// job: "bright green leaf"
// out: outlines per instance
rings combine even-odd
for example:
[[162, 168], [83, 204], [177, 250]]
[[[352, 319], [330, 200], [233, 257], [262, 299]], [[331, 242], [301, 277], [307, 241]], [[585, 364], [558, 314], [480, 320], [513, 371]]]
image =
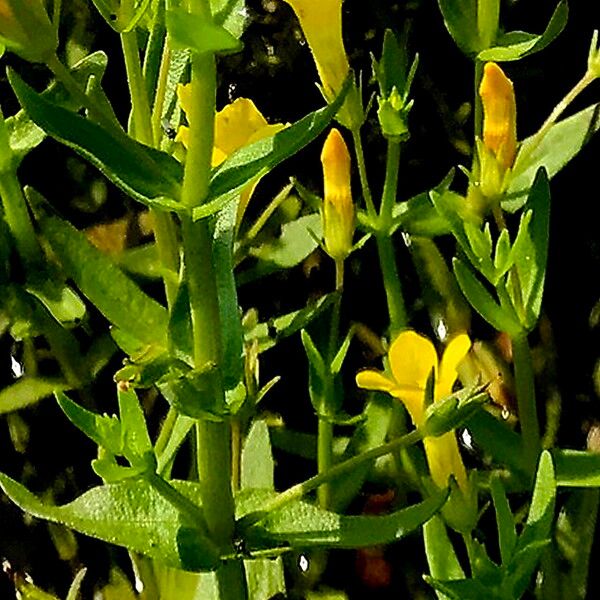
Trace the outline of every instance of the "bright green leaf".
[[93, 122], [47, 100], [22, 81], [14, 71], [9, 70], [9, 79], [14, 91], [30, 118], [48, 134], [73, 149], [93, 164], [126, 193], [135, 199], [150, 206], [157, 206], [173, 210], [183, 209], [178, 202], [182, 177], [182, 165], [168, 154], [140, 144], [122, 133], [107, 130]]
[[35, 202], [34, 209], [38, 223], [44, 236], [50, 244], [68, 276], [73, 279], [81, 291], [110, 322], [140, 341], [146, 343], [157, 343], [166, 348], [167, 318], [167, 311], [157, 302], [148, 296], [112, 262], [110, 258], [98, 250], [86, 239], [85, 235], [53, 213], [50, 207], [39, 198]]
[[[85, 534], [145, 555], [169, 566], [190, 571], [214, 570], [220, 562], [217, 548], [197, 530], [184, 521], [177, 509], [155, 491], [149, 483], [143, 480], [129, 481], [95, 487], [68, 504], [61, 506], [46, 505], [19, 483], [4, 474], [0, 474], [0, 486], [16, 505], [33, 516], [53, 522], [58, 522]], [[172, 486], [198, 506], [201, 496], [199, 484], [173, 481]]]
[[551, 452], [555, 463], [557, 485], [564, 487], [600, 487], [600, 454], [595, 452], [561, 449], [556, 448]]
[[244, 441], [241, 459], [241, 489], [248, 489], [252, 488], [274, 490], [274, 462], [271, 449], [271, 445], [268, 427], [264, 420], [257, 420], [252, 425]]
[[36, 403], [58, 391], [63, 391], [71, 388], [65, 381], [38, 377], [24, 377], [0, 390], [0, 414], [16, 411]]
[[550, 179], [578, 154], [582, 148], [600, 127], [600, 104], [595, 104], [553, 125], [541, 141], [537, 144], [535, 135], [528, 138], [524, 141], [517, 156], [507, 192], [506, 198], [502, 203], [503, 209], [513, 213], [524, 205], [533, 182], [540, 167], [545, 167]]
[[500, 552], [502, 563], [507, 564], [511, 559], [516, 546], [517, 538], [514, 519], [503, 484], [499, 476], [496, 475], [492, 477], [490, 484], [496, 518], [498, 533]]
[[[359, 548], [388, 543], [399, 540], [417, 529], [441, 509], [447, 498], [447, 491], [443, 490], [419, 503], [384, 516], [345, 516], [324, 510], [304, 501], [294, 502], [265, 516], [261, 522], [252, 526], [244, 533], [249, 544], [289, 544], [293, 546], [307, 547], [322, 546], [330, 548]], [[266, 496], [261, 497], [257, 493], [248, 505], [241, 507], [243, 515], [264, 505]]]
[[568, 20], [568, 4], [566, 0], [562, 0], [557, 6], [544, 32], [540, 35], [536, 35], [518, 31], [506, 33], [497, 40], [498, 45], [492, 48], [482, 50], [478, 56], [478, 60], [483, 61], [493, 61], [498, 62], [519, 60], [524, 57], [540, 51], [550, 44], [563, 30]]
[[467, 56], [472, 56], [478, 53], [482, 48], [482, 43], [479, 37], [477, 18], [477, 0], [437, 0], [447, 29], [457, 45]]
[[521, 326], [514, 316], [495, 301], [485, 287], [476, 277], [467, 266], [462, 263], [459, 259], [455, 258], [453, 262], [454, 272], [461, 290], [473, 308], [489, 323], [497, 330], [506, 332], [511, 335], [515, 335], [521, 331]]

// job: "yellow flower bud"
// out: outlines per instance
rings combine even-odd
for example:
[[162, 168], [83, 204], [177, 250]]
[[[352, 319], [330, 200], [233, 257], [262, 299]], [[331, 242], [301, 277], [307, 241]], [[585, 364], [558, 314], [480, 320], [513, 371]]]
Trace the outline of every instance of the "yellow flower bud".
[[505, 171], [512, 167], [515, 159], [517, 146], [516, 117], [516, 101], [512, 82], [507, 78], [501, 68], [496, 63], [490, 62], [484, 66], [484, 73], [479, 90], [483, 105], [484, 116], [483, 123], [483, 141], [486, 148], [492, 152], [502, 170]]
[[55, 52], [58, 44], [57, 34], [48, 16], [43, 0], [0, 0], [0, 41], [11, 51], [32, 62], [45, 62], [47, 58]]
[[336, 261], [346, 259], [352, 248], [352, 242], [355, 226], [355, 209], [352, 201], [350, 172], [351, 164], [350, 154], [342, 136], [337, 129], [332, 129], [325, 142], [321, 155], [324, 178], [324, 196], [322, 216], [325, 247], [328, 254]]
[[[350, 71], [349, 64], [342, 37], [342, 0], [285, 0], [293, 9], [298, 19], [303, 32], [314, 58], [325, 98], [331, 103], [340, 91]], [[356, 89], [351, 89], [342, 107], [338, 113], [338, 120], [350, 129], [360, 126], [363, 119], [362, 110]]]

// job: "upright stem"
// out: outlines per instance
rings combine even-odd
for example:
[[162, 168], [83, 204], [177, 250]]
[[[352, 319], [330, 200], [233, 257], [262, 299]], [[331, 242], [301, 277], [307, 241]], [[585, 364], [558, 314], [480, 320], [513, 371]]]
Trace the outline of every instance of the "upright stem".
[[[325, 383], [323, 406], [325, 414], [319, 415], [317, 446], [317, 460], [318, 474], [328, 471], [333, 465], [334, 426], [330, 419], [332, 416], [331, 411], [334, 401], [335, 385], [335, 375], [328, 373], [328, 379]], [[339, 336], [341, 302], [344, 277], [344, 260], [335, 260], [335, 276], [337, 297], [333, 305], [326, 359], [327, 364], [331, 364], [336, 353]], [[331, 489], [329, 484], [325, 483], [317, 489], [317, 495], [320, 507], [327, 509], [331, 504]]]
[[392, 222], [392, 212], [396, 201], [401, 147], [399, 142], [388, 141], [385, 178], [376, 237], [379, 259], [387, 301], [390, 320], [390, 333], [393, 337], [407, 326], [407, 317], [401, 281], [398, 270], [390, 229]]
[[[195, 365], [199, 371], [210, 365], [215, 368], [211, 386], [217, 405], [224, 405], [224, 392], [221, 379], [221, 329], [211, 233], [207, 219], [193, 223], [190, 217], [182, 217], [182, 232], [185, 263], [189, 288]], [[210, 534], [219, 548], [232, 550], [235, 514], [231, 481], [231, 433], [228, 421], [216, 422], [199, 419], [196, 426], [198, 472], [202, 485], [202, 507]], [[191, 105], [188, 115], [189, 133], [181, 202], [191, 209], [203, 203], [207, 197], [213, 147], [216, 86], [215, 56], [207, 53], [202, 55], [192, 54], [190, 91]], [[241, 600], [246, 597], [245, 581], [242, 560], [234, 560], [224, 564], [217, 572], [221, 600]], [[188, 0], [188, 7], [191, 13], [210, 15], [210, 6], [206, 0]]]
[[527, 462], [532, 472], [535, 468], [541, 448], [539, 423], [537, 413], [533, 364], [526, 333], [524, 333], [517, 336], [512, 337], [512, 343], [515, 377], [515, 383], [519, 415], [519, 419], [524, 446], [524, 451]]
[[368, 214], [373, 218], [376, 216], [376, 211], [374, 205], [366, 171], [366, 165], [364, 157], [364, 153], [362, 145], [362, 141], [360, 133], [360, 129], [356, 128], [352, 130], [354, 146], [359, 172], [361, 187]]
[[[155, 146], [159, 138], [155, 138], [153, 130], [147, 90], [143, 75], [135, 31], [121, 33], [121, 40], [131, 100], [132, 110], [131, 120], [135, 138], [148, 146]], [[179, 268], [178, 241], [174, 223], [170, 215], [162, 211], [151, 209], [153, 224], [154, 235], [159, 258], [165, 272], [163, 279], [168, 305], [172, 306], [175, 300], [177, 292], [177, 283], [176, 278]]]

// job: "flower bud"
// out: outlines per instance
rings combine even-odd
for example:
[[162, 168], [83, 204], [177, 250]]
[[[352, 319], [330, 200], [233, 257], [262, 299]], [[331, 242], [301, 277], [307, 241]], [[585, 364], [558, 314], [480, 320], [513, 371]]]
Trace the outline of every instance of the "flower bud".
[[516, 154], [517, 145], [516, 122], [516, 101], [512, 82], [506, 76], [497, 64], [490, 62], [484, 66], [484, 73], [479, 90], [483, 105], [484, 116], [483, 125], [483, 141], [486, 148], [492, 152], [501, 168], [505, 171], [512, 167]]
[[350, 170], [351, 162], [349, 152], [342, 136], [337, 129], [332, 129], [325, 142], [321, 156], [324, 178], [324, 196], [322, 216], [325, 247], [328, 254], [336, 261], [346, 259], [352, 248], [352, 242], [355, 226], [355, 209], [352, 201], [350, 177]]
[[43, 0], [0, 0], [0, 41], [10, 50], [31, 62], [45, 62], [47, 58], [55, 52], [58, 44], [56, 31], [49, 18]]

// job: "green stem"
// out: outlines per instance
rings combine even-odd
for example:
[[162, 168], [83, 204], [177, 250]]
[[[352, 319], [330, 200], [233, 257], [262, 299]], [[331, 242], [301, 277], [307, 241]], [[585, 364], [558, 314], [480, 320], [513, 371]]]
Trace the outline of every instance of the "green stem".
[[385, 177], [379, 216], [379, 223], [381, 230], [387, 232], [392, 224], [393, 210], [396, 202], [398, 183], [401, 146], [399, 142], [389, 140], [387, 148], [386, 167]]
[[168, 79], [171, 57], [171, 52], [168, 39], [165, 39], [158, 75], [157, 85], [152, 112], [151, 120], [154, 139], [158, 142], [161, 138], [161, 125]]
[[150, 109], [146, 87], [142, 72], [136, 31], [132, 30], [121, 34], [121, 41], [131, 101], [132, 112], [131, 116], [131, 120], [135, 134], [135, 138], [147, 145], [154, 146]]
[[588, 70], [585, 74], [554, 108], [549, 116], [536, 133], [531, 141], [523, 151], [517, 155], [516, 164], [525, 162], [534, 152], [552, 127], [561, 115], [576, 97], [591, 83], [596, 79], [595, 75]]
[[390, 333], [392, 338], [407, 327], [407, 316], [400, 277], [398, 272], [392, 240], [388, 235], [378, 233], [376, 236], [376, 241], [386, 296], [390, 321]]
[[38, 243], [33, 225], [31, 221], [26, 202], [21, 186], [14, 171], [14, 169], [0, 171], [0, 195], [4, 209], [4, 217], [15, 240], [18, 252], [27, 270], [38, 268], [42, 260], [41, 248]]
[[533, 474], [537, 462], [541, 447], [539, 426], [537, 412], [533, 364], [526, 333], [511, 337], [514, 363], [515, 383], [521, 432], [523, 440], [525, 457]]
[[295, 485], [280, 494], [266, 505], [262, 510], [249, 514], [242, 519], [245, 528], [259, 522], [270, 512], [279, 509], [293, 501], [298, 499], [315, 490], [320, 486], [352, 471], [363, 464], [402, 448], [418, 443], [422, 438], [422, 433], [418, 430], [414, 430], [409, 433], [392, 441], [362, 453], [336, 465], [327, 471], [319, 474], [301, 483]]
[[[182, 217], [182, 236], [187, 279], [189, 288], [195, 367], [200, 371], [212, 367], [211, 385], [217, 407], [225, 403], [220, 371], [221, 359], [221, 329], [211, 232], [207, 219], [193, 223], [190, 217]], [[227, 421], [216, 422], [199, 419], [196, 424], [197, 458], [198, 475], [202, 483], [202, 506], [209, 532], [214, 542], [221, 548], [233, 550], [234, 521], [235, 515], [231, 478], [231, 436], [230, 425]], [[201, 55], [192, 54], [190, 91], [191, 101], [190, 111], [187, 115], [189, 123], [189, 133], [182, 192], [182, 203], [191, 209], [203, 203], [207, 198], [213, 148], [216, 95], [216, 74], [215, 57], [209, 53]], [[216, 572], [221, 600], [241, 600], [247, 597], [242, 560], [228, 562]], [[206, 0], [188, 0], [189, 12], [210, 15], [210, 6]]]
[[371, 192], [368, 181], [361, 136], [360, 133], [360, 129], [356, 128], [352, 130], [352, 134], [359, 173], [360, 183], [368, 215], [372, 218], [376, 218], [376, 211], [374, 206]]
[[[159, 138], [155, 138], [152, 123], [147, 90], [141, 66], [136, 31], [121, 33], [121, 41], [131, 101], [132, 110], [131, 121], [136, 139], [149, 146], [155, 146]], [[168, 304], [172, 306], [175, 300], [177, 292], [177, 275], [179, 268], [178, 243], [175, 226], [170, 215], [159, 210], [151, 209], [154, 234], [159, 260], [164, 269], [163, 281]]]

